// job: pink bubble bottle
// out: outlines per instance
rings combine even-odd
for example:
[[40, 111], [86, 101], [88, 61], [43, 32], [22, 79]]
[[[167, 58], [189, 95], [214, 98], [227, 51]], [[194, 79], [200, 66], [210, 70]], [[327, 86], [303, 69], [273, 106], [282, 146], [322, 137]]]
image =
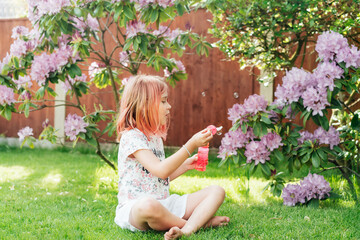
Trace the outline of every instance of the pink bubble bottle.
[[[199, 171], [205, 171], [208, 163], [208, 157], [209, 147], [209, 143], [207, 146], [201, 147], [198, 148], [198, 158], [196, 164], [195, 169]], [[213, 136], [215, 134], [222, 129], [222, 126], [217, 128], [213, 125], [207, 127], [211, 132]]]

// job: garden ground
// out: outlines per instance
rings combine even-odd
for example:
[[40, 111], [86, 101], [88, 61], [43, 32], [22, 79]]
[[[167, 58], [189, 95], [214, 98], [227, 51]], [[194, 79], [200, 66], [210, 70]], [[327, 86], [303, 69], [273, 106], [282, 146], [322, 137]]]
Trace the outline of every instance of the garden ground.
[[[129, 231], [120, 229], [113, 221], [117, 202], [117, 177], [115, 172], [99, 160], [98, 156], [85, 149], [72, 150], [65, 148], [55, 150], [25, 149], [12, 148], [7, 146], [0, 146], [0, 239], [161, 239], [163, 234], [152, 231], [144, 233], [133, 233]], [[288, 207], [282, 205], [282, 199], [270, 195], [268, 191], [261, 193], [262, 189], [267, 183], [266, 179], [262, 178], [260, 174], [256, 174], [248, 181], [242, 170], [233, 166], [217, 167], [219, 160], [212, 156], [206, 172], [191, 171], [175, 180], [171, 184], [171, 192], [179, 194], [189, 193], [214, 184], [224, 187], [227, 194], [224, 204], [220, 208], [217, 215], [226, 215], [230, 217], [231, 221], [228, 226], [216, 229], [206, 229], [183, 239], [360, 239], [360, 206], [350, 199], [346, 183], [337, 176], [333, 176], [330, 172], [325, 173], [325, 177], [335, 191], [342, 194], [343, 199], [321, 201], [319, 210], [302, 206], [298, 207]], [[297, 175], [302, 177], [307, 175], [307, 169]], [[115, 159], [116, 151], [109, 153], [111, 159]], [[246, 191], [250, 185], [250, 192]]]

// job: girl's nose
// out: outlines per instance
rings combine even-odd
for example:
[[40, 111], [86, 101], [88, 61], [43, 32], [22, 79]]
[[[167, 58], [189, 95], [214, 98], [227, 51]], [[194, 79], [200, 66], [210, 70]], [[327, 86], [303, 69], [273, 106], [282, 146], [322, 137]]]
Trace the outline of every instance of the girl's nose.
[[168, 109], [171, 109], [172, 108], [170, 104], [168, 102]]

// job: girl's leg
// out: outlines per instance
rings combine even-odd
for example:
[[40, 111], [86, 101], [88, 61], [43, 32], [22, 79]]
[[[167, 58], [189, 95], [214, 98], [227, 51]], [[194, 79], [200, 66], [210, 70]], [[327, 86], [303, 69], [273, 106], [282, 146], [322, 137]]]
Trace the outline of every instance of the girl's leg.
[[187, 221], [176, 216], [170, 212], [159, 202], [151, 197], [147, 197], [140, 200], [135, 204], [133, 206], [131, 210], [129, 220], [132, 225], [137, 228], [141, 230], [146, 230], [151, 228], [152, 229], [160, 231], [168, 230], [175, 226], [182, 228]]
[[189, 235], [197, 230], [202, 227], [207, 227], [223, 225], [227, 224], [229, 222], [229, 218], [225, 216], [220, 216], [212, 217], [216, 212], [222, 203], [225, 197], [225, 193], [224, 189], [218, 186], [211, 186], [194, 193], [188, 195], [187, 206], [186, 212], [183, 218], [187, 220], [183, 227], [177, 226], [171, 228], [165, 235], [165, 239], [174, 239], [179, 237], [182, 235]]

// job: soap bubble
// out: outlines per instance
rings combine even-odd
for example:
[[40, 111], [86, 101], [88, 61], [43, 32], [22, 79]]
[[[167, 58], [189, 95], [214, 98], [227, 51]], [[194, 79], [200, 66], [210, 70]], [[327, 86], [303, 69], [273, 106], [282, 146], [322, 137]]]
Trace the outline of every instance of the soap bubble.
[[207, 93], [203, 92], [200, 94], [204, 97], [207, 95], [205, 94]]
[[239, 94], [236, 92], [233, 93], [234, 98], [237, 98], [235, 99], [239, 98]]

